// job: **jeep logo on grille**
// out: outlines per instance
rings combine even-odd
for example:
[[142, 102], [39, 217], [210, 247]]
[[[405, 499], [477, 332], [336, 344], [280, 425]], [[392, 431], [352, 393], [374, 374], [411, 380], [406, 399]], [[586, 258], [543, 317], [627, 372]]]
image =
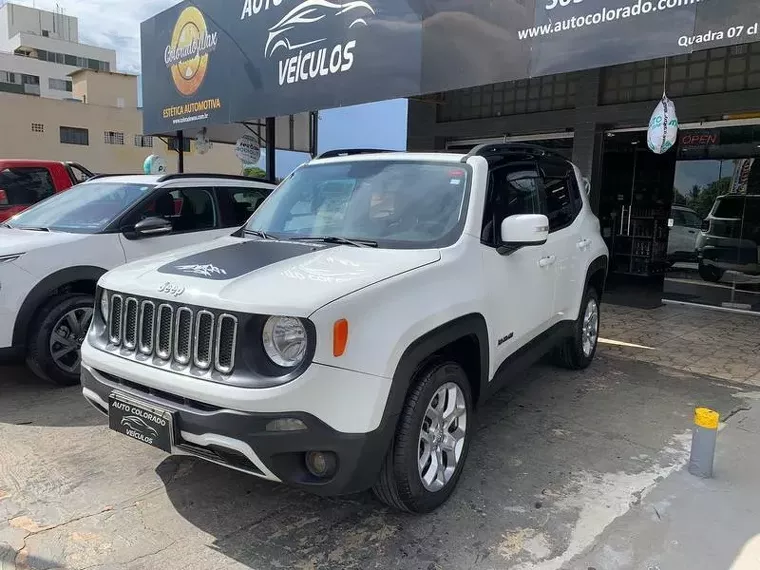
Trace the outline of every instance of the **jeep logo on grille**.
[[175, 283], [167, 282], [159, 286], [158, 292], [165, 293], [177, 297], [185, 291], [184, 287]]

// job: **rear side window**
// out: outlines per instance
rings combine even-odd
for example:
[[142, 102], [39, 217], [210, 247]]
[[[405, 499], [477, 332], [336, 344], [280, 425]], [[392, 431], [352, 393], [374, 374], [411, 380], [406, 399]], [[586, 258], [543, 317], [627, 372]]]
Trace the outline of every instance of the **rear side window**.
[[571, 225], [579, 209], [579, 202], [582, 203], [573, 167], [567, 161], [543, 158], [540, 163], [544, 181], [550, 232], [556, 231]]
[[55, 187], [50, 173], [47, 169], [38, 167], [11, 167], [0, 170], [0, 206], [9, 205], [30, 205], [50, 196], [55, 193]]
[[272, 190], [268, 188], [238, 187], [217, 187], [215, 190], [217, 196], [223, 227], [238, 227], [244, 225], [246, 222], [271, 192]]

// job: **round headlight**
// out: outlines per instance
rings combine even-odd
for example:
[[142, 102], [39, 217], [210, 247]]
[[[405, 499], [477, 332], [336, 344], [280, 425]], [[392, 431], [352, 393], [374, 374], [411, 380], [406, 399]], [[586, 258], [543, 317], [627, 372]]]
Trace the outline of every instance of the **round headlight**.
[[300, 319], [289, 317], [273, 316], [268, 319], [264, 326], [262, 335], [263, 345], [266, 353], [275, 365], [287, 368], [292, 368], [302, 363], [306, 355], [307, 341], [306, 329]]
[[102, 318], [107, 323], [108, 321], [110, 305], [110, 299], [106, 291], [102, 291], [100, 298], [100, 310]]

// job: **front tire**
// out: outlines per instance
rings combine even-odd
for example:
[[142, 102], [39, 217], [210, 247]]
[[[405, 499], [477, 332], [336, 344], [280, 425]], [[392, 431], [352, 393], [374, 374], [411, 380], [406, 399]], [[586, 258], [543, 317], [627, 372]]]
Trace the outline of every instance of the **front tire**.
[[557, 349], [555, 355], [555, 361], [562, 367], [574, 370], [584, 369], [590, 365], [595, 355], [598, 343], [600, 314], [598, 294], [593, 288], [589, 288], [584, 295], [579, 316], [574, 325], [573, 335], [564, 341]]
[[27, 351], [27, 365], [38, 377], [60, 386], [71, 386], [80, 382], [81, 347], [92, 319], [94, 303], [94, 296], [86, 294], [64, 294], [53, 298], [39, 311], [38, 318], [32, 326]]
[[466, 374], [458, 363], [451, 361], [435, 362], [422, 370], [404, 405], [393, 442], [387, 456], [378, 481], [373, 488], [374, 493], [381, 501], [398, 510], [419, 514], [431, 512], [444, 503], [452, 494], [462, 473], [473, 431], [471, 387]]

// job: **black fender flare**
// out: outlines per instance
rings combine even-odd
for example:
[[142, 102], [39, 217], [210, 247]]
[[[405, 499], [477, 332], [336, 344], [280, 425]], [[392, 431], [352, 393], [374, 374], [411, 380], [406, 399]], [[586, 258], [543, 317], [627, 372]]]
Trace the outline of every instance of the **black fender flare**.
[[13, 335], [13, 346], [26, 347], [29, 328], [37, 310], [51, 295], [55, 291], [66, 285], [80, 281], [92, 281], [97, 282], [108, 270], [95, 266], [76, 266], [63, 269], [49, 275], [39, 282], [27, 295], [16, 317]]
[[608, 272], [608, 257], [605, 255], [601, 255], [592, 261], [587, 270], [584, 285], [584, 291], [587, 289], [594, 275], [600, 272], [603, 273], [601, 290], [597, 292], [601, 300], [603, 294]]
[[399, 416], [402, 410], [413, 379], [420, 368], [437, 352], [446, 346], [461, 339], [474, 336], [478, 340], [480, 365], [480, 378], [470, 380], [479, 383], [481, 397], [486, 394], [489, 372], [489, 345], [486, 321], [482, 314], [473, 313], [459, 317], [441, 325], [419, 337], [406, 348], [395, 369], [380, 428], [382, 432], [381, 440], [383, 445], [382, 456], [386, 453], [394, 436]]

